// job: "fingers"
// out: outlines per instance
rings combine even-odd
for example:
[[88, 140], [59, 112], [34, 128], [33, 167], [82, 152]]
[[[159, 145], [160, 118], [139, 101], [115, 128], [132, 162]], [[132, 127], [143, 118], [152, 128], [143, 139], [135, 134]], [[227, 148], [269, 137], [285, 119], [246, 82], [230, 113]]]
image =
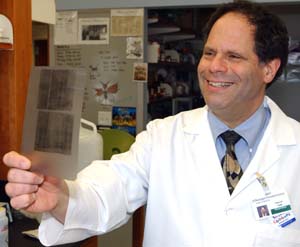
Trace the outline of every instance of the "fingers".
[[20, 209], [25, 209], [29, 206], [35, 201], [36, 197], [36, 193], [39, 189], [39, 185], [43, 183], [44, 179], [43, 177], [37, 174], [33, 173], [29, 171], [22, 170], [15, 168], [11, 168], [8, 172], [7, 179], [8, 177], [8, 182], [5, 187], [6, 194], [11, 198], [10, 202], [13, 208]]
[[14, 197], [25, 194], [29, 194], [37, 192], [38, 188], [39, 188], [38, 185], [23, 184], [11, 183], [7, 183], [5, 187], [6, 194], [10, 197]]
[[8, 171], [7, 178], [8, 182], [13, 183], [29, 184], [36, 185], [43, 183], [44, 179], [44, 177], [35, 173], [28, 171], [18, 169], [14, 168], [12, 168]]
[[7, 194], [11, 199], [10, 201], [10, 205], [14, 208], [18, 210], [21, 209], [25, 209], [35, 202], [36, 198], [36, 193], [38, 189], [38, 185], [30, 185], [18, 184], [8, 183], [5, 188], [5, 190]]
[[21, 169], [26, 170], [30, 169], [31, 165], [31, 164], [30, 160], [26, 158], [26, 157], [19, 154], [16, 152], [12, 151], [4, 155], [3, 160], [3, 161], [8, 167], [17, 168]]
[[35, 202], [36, 198], [36, 194], [35, 193], [31, 193], [29, 194], [25, 194], [11, 198], [10, 203], [13, 208], [18, 209], [24, 209], [28, 207]]
[[[43, 197], [38, 196], [36, 195], [40, 195], [41, 188], [45, 183], [45, 177], [35, 172], [30, 171], [31, 167], [31, 161], [26, 157], [21, 155], [16, 152], [12, 151], [4, 155], [3, 160], [6, 166], [10, 168], [8, 172], [7, 177], [8, 182], [5, 188], [7, 195], [11, 198], [10, 203], [13, 208], [19, 209], [32, 210], [33, 212], [44, 211], [48, 210], [49, 206], [48, 207], [47, 202], [43, 202]], [[46, 192], [45, 198], [47, 199], [48, 194]]]
[[38, 190], [40, 185], [45, 181], [43, 176], [33, 172], [30, 172], [31, 164], [30, 160], [16, 152], [12, 151], [4, 155], [3, 162], [10, 168], [8, 172], [7, 177], [8, 182], [5, 188], [7, 194], [11, 199], [10, 203], [14, 208], [18, 209], [22, 209], [26, 208], [32, 204], [36, 199], [36, 194], [35, 194]]

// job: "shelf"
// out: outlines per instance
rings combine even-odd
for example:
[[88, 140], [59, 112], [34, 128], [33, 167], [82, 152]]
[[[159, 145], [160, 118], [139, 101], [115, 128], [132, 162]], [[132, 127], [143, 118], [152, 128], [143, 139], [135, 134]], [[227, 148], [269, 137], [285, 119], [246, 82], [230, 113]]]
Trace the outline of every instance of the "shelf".
[[13, 45], [12, 44], [4, 43], [0, 43], [0, 50], [12, 50], [13, 49]]
[[149, 101], [148, 105], [149, 104], [154, 104], [163, 102], [168, 101], [170, 101], [174, 98], [172, 97], [162, 97], [160, 98], [159, 98]]
[[159, 36], [163, 43], [178, 41], [184, 40], [195, 39], [196, 37], [196, 35], [195, 34], [191, 34], [180, 32], [175, 32], [177, 33], [164, 34]]
[[199, 96], [191, 95], [187, 95], [183, 96], [167, 97], [163, 97], [155, 99], [151, 101], [150, 100], [148, 104], [155, 104], [164, 102], [168, 101], [172, 101], [176, 102], [181, 101], [188, 101], [193, 100], [193, 99], [198, 97]]
[[176, 32], [180, 31], [180, 28], [176, 26], [164, 25], [166, 26], [160, 25], [155, 25], [157, 26], [148, 27], [148, 35], [153, 35], [164, 34]]
[[[158, 17], [159, 21], [157, 23], [148, 25], [148, 39], [149, 43], [154, 42], [159, 43], [160, 47], [160, 55], [154, 62], [148, 64], [148, 87], [149, 95], [148, 112], [152, 119], [165, 117], [183, 111], [195, 108], [205, 104], [198, 85], [197, 72], [197, 65], [199, 50], [202, 46], [201, 36], [202, 24], [199, 20], [201, 14], [201, 19], [203, 14], [190, 9], [185, 9], [181, 11], [174, 10], [170, 11], [166, 9], [161, 10], [152, 11], [151, 16]], [[166, 88], [164, 84], [168, 84], [171, 88], [171, 93]]]
[[195, 64], [189, 63], [185, 63], [169, 62], [160, 62], [156, 63], [149, 63], [150, 66], [159, 67], [174, 67], [179, 70], [185, 70], [195, 72], [197, 71], [197, 65]]
[[300, 68], [300, 64], [295, 64], [287, 63], [286, 68]]

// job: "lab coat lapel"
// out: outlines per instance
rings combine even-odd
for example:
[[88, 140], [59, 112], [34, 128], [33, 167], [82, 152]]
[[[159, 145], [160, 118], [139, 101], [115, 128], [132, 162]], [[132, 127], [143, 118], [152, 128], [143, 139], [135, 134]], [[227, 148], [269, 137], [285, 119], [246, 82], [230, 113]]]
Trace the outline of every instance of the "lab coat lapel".
[[218, 199], [218, 203], [222, 204], [220, 203], [223, 198], [223, 205], [225, 205], [230, 197], [225, 179], [217, 153], [214, 140], [212, 135], [207, 117], [207, 107], [199, 111], [192, 117], [187, 118], [184, 129], [185, 134], [185, 138], [189, 145], [192, 158], [197, 166], [197, 170], [200, 178], [208, 180], [208, 184], [209, 188], [207, 189], [211, 195], [215, 195], [214, 197]]
[[280, 157], [277, 145], [271, 135], [272, 129], [271, 127], [270, 129], [266, 130], [264, 137], [259, 145], [255, 155], [243, 175], [235, 189], [232, 195], [233, 198], [250, 185], [256, 180], [256, 172], [258, 172], [263, 175], [266, 171], [272, 168], [272, 167]]
[[295, 136], [290, 125], [288, 121], [286, 121], [287, 117], [275, 103], [271, 99], [267, 97], [267, 102], [271, 111], [271, 118], [269, 124], [253, 158], [234, 191], [231, 197], [235, 197], [237, 195], [253, 182], [255, 181], [256, 177], [255, 173], [258, 172], [263, 175], [276, 164], [280, 157], [280, 147], [287, 145], [294, 145], [296, 142]]

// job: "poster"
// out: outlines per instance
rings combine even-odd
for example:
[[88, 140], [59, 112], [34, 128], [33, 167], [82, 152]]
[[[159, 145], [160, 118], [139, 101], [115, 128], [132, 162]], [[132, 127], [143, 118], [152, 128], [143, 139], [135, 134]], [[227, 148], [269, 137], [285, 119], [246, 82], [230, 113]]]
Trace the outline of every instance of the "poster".
[[111, 36], [143, 36], [143, 28], [144, 10], [142, 9], [112, 9], [111, 12]]
[[134, 107], [124, 107], [114, 106], [112, 110], [112, 128], [115, 129], [120, 129], [125, 131], [129, 133], [134, 136], [136, 135], [136, 108]]

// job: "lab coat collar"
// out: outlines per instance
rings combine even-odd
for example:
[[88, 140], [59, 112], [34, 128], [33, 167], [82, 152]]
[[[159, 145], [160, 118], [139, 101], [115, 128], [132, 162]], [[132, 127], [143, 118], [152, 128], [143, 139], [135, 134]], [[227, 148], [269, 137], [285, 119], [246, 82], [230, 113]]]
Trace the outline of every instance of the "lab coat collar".
[[188, 134], [195, 134], [195, 135], [203, 133], [203, 131], [207, 131], [208, 130], [207, 127], [209, 127], [208, 118], [207, 113], [208, 115], [208, 108], [206, 104], [204, 107], [185, 112], [185, 114], [183, 118], [183, 131]]
[[[269, 106], [271, 113], [270, 121], [266, 129], [263, 137], [253, 158], [234, 191], [230, 198], [233, 199], [256, 179], [255, 173], [258, 172], [263, 175], [266, 171], [272, 167], [280, 157], [279, 147], [287, 145], [295, 145], [297, 141], [291, 121], [295, 121], [286, 116], [286, 115], [270, 98], [266, 96], [266, 102]], [[208, 120], [208, 109], [206, 105], [205, 107], [186, 112], [183, 117], [183, 129], [186, 134], [193, 135], [197, 135], [201, 134], [201, 138], [203, 142], [207, 142], [207, 144], [212, 144], [212, 136]], [[218, 161], [214, 160], [214, 164]], [[207, 145], [211, 147], [212, 149], [212, 145]]]
[[285, 145], [294, 145], [298, 142], [297, 141], [295, 134], [293, 131], [293, 127], [291, 126], [291, 122], [296, 120], [291, 119], [277, 106], [273, 100], [266, 96], [267, 100], [267, 104], [269, 105], [271, 112], [271, 117], [270, 122], [268, 128], [272, 130], [272, 134], [275, 142], [278, 146]]
[[[265, 102], [269, 105], [271, 112], [271, 117], [269, 125], [267, 129], [271, 128], [274, 141], [275, 141], [276, 145], [293, 145], [297, 143], [296, 138], [290, 123], [289, 119], [285, 113], [267, 96], [265, 96], [266, 100]], [[202, 131], [207, 131], [208, 121], [208, 107], [205, 105], [204, 107], [192, 110], [185, 113], [183, 120], [183, 129], [185, 133], [192, 134], [200, 134], [204, 132]]]

